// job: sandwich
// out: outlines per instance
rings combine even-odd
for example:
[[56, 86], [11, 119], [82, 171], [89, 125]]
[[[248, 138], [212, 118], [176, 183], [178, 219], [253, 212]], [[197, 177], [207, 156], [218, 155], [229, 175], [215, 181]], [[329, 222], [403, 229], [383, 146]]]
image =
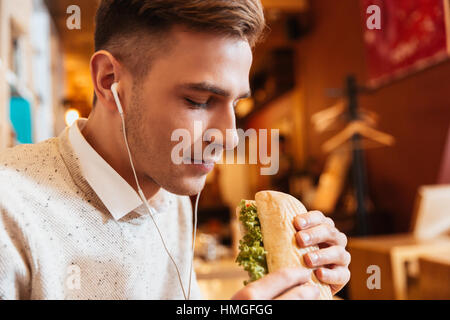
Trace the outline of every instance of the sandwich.
[[[236, 210], [237, 217], [240, 223], [240, 230], [244, 236], [239, 242], [239, 253], [236, 262], [248, 272], [249, 280], [245, 281], [245, 285], [262, 277], [267, 273], [274, 272], [282, 268], [293, 267], [309, 268], [304, 264], [303, 254], [320, 249], [316, 245], [305, 248], [300, 248], [297, 244], [295, 235], [296, 231], [293, 223], [296, 216], [308, 212], [302, 203], [291, 195], [274, 191], [262, 191], [255, 194], [255, 200], [242, 200]], [[312, 272], [310, 282], [318, 286], [321, 299], [332, 299], [332, 294], [329, 286], [320, 282]]]

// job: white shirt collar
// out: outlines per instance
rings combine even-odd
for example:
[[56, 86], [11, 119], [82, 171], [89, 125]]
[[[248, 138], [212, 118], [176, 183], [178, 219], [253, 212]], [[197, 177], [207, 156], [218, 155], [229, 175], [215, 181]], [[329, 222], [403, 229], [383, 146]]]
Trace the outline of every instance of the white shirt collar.
[[[140, 214], [145, 214], [144, 206], [138, 194], [95, 150], [86, 140], [81, 132], [87, 121], [84, 117], [76, 121], [69, 129], [69, 139], [75, 153], [79, 159], [82, 173], [84, 177], [94, 191], [109, 211], [116, 221], [118, 220], [134, 210]], [[156, 204], [156, 213], [164, 205], [163, 196], [166, 192], [161, 188], [157, 195], [150, 200], [150, 205]]]

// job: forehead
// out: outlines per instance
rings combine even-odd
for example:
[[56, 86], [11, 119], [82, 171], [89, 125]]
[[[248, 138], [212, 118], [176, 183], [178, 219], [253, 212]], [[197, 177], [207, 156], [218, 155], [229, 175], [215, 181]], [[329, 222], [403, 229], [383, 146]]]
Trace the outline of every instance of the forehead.
[[170, 49], [166, 53], [162, 53], [153, 64], [150, 72], [149, 77], [160, 84], [173, 85], [185, 83], [209, 83], [235, 94], [239, 94], [249, 90], [249, 74], [252, 62], [252, 51], [250, 46], [247, 41], [239, 38], [213, 34], [189, 31], [179, 28], [175, 28], [170, 34]]

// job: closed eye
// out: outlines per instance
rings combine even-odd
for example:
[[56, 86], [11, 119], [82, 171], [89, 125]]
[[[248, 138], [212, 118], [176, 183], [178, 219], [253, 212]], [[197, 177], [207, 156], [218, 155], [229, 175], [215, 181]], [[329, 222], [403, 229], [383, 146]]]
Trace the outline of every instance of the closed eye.
[[197, 102], [187, 98], [185, 98], [186, 102], [192, 106], [196, 108], [207, 108], [208, 106], [208, 102], [204, 103]]

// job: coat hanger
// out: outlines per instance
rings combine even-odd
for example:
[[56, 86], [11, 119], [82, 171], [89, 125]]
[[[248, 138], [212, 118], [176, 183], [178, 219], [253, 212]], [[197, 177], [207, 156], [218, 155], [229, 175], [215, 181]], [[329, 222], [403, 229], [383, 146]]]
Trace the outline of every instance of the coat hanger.
[[350, 123], [346, 128], [323, 144], [322, 149], [328, 153], [347, 142], [349, 142], [355, 134], [358, 134], [365, 138], [378, 143], [385, 146], [392, 146], [395, 142], [395, 138], [388, 134], [382, 132], [370, 127], [365, 121], [357, 120]]
[[[331, 107], [313, 114], [311, 118], [313, 124], [316, 131], [321, 133], [322, 132], [333, 129], [333, 128], [339, 121], [347, 116], [347, 108], [345, 100], [341, 100]], [[361, 108], [359, 112], [359, 118], [372, 126], [376, 125], [378, 122], [378, 116], [375, 112]]]
[[318, 112], [312, 115], [311, 119], [316, 131], [321, 132], [325, 131], [334, 124], [339, 117], [343, 115], [346, 111], [346, 105], [344, 100], [340, 100], [340, 101], [331, 107], [324, 110]]

